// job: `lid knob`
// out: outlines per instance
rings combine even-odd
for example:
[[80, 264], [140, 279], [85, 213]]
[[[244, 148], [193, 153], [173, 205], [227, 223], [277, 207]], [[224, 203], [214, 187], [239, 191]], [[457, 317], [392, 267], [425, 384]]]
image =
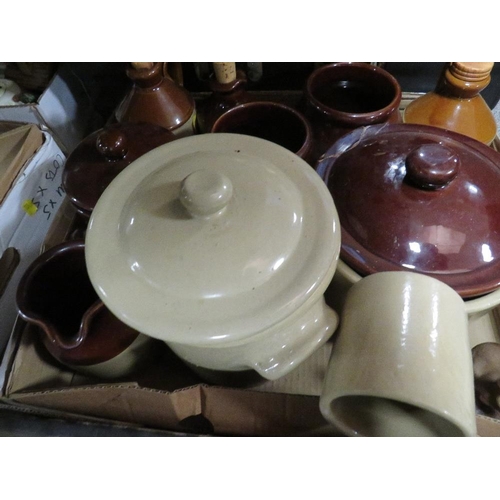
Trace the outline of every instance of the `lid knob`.
[[108, 129], [99, 134], [96, 140], [96, 147], [98, 152], [110, 160], [118, 160], [124, 158], [127, 153], [128, 148], [127, 147], [125, 135], [121, 131], [114, 129]]
[[459, 158], [457, 154], [448, 148], [440, 144], [433, 143], [424, 144], [413, 150], [408, 156], [406, 160], [407, 177], [418, 187], [424, 189], [438, 189], [443, 187], [450, 183], [458, 173], [459, 165]]
[[231, 182], [226, 176], [219, 172], [209, 169], [201, 169], [190, 174], [182, 181], [180, 195], [180, 199], [183, 205], [193, 217], [206, 217], [217, 213], [224, 209], [231, 199], [233, 192], [233, 187]]

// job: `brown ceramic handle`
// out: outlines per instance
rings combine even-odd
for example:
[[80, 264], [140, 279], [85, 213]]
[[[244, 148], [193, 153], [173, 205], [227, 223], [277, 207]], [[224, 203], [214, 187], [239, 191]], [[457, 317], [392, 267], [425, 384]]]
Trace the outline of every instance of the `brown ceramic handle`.
[[124, 158], [127, 153], [127, 143], [125, 135], [118, 130], [105, 130], [99, 134], [96, 140], [96, 147], [100, 154], [111, 160], [116, 160]]
[[459, 172], [459, 158], [457, 154], [448, 148], [440, 144], [434, 143], [420, 145], [408, 155], [406, 161], [407, 177], [418, 187], [424, 189], [437, 189], [442, 188], [449, 184]]
[[164, 62], [162, 70], [163, 76], [172, 80], [180, 86], [183, 86], [184, 83], [183, 78], [183, 72], [181, 63], [175, 62], [171, 63]]

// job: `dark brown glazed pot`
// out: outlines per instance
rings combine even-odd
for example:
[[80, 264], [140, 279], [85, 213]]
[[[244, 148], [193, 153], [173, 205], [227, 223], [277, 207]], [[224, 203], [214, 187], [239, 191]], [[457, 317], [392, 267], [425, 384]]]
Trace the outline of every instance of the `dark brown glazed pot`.
[[155, 124], [163, 127], [180, 137], [194, 134], [195, 101], [189, 92], [167, 75], [163, 75], [163, 63], [155, 63], [151, 68], [129, 66], [126, 71], [128, 77], [132, 80], [133, 84], [131, 89], [115, 111], [115, 117], [117, 122], [143, 122]]
[[500, 154], [491, 148], [469, 137], [431, 126], [406, 124], [385, 124], [359, 128], [340, 138], [327, 152], [315, 168], [329, 188], [339, 214], [342, 244], [340, 259], [361, 276], [381, 271], [410, 270], [431, 276], [448, 284], [464, 298], [477, 297], [500, 288], [500, 199], [497, 192], [500, 181]]
[[384, 69], [365, 63], [348, 63], [340, 62], [323, 66], [315, 70], [308, 78], [305, 86], [303, 103], [304, 113], [312, 124], [315, 144], [315, 158], [318, 159], [339, 137], [357, 127], [387, 122], [392, 123], [402, 122], [399, 110], [402, 94], [400, 86], [396, 79]]
[[296, 154], [312, 165], [311, 153], [313, 149], [312, 132], [311, 126], [306, 118], [298, 111], [284, 104], [272, 102], [255, 101], [239, 105], [226, 112], [217, 119], [212, 128], [212, 133], [231, 133], [247, 135], [261, 138], [277, 144]]
[[203, 133], [209, 133], [211, 130], [215, 121], [225, 112], [243, 103], [249, 102], [253, 99], [246, 90], [247, 80], [246, 76], [242, 71], [238, 71], [236, 79], [228, 83], [220, 83], [213, 76], [209, 82], [211, 94], [206, 98], [197, 104], [197, 115], [196, 119], [198, 132]]
[[126, 350], [137, 339], [140, 334], [124, 324], [111, 314], [98, 297], [88, 278], [84, 254], [84, 241], [74, 241], [59, 244], [40, 255], [27, 269], [18, 286], [17, 293], [17, 302], [19, 313], [24, 320], [35, 325], [43, 332], [42, 341], [49, 352], [55, 359], [66, 365], [74, 367], [94, 365], [111, 360]]
[[88, 219], [99, 198], [112, 180], [127, 166], [133, 161], [149, 151], [176, 138], [172, 133], [160, 126], [146, 123], [115, 123], [93, 133], [83, 140], [72, 152], [67, 159], [63, 170], [62, 183], [67, 195], [79, 213]]

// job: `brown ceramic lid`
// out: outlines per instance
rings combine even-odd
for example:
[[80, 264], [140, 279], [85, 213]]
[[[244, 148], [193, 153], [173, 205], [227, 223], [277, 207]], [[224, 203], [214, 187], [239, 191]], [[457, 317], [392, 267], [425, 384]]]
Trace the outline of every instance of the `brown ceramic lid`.
[[149, 151], [159, 146], [175, 139], [174, 134], [161, 126], [145, 123], [115, 123], [92, 133], [79, 144], [68, 157], [65, 166], [62, 179], [64, 189], [71, 201], [82, 214], [89, 216], [97, 201], [110, 182], [128, 165], [133, 161]]
[[500, 154], [482, 143], [460, 134], [425, 125], [404, 124], [386, 125], [359, 128], [339, 139], [318, 162], [316, 170], [329, 187], [339, 214], [342, 243], [340, 258], [362, 276], [381, 271], [398, 270], [412, 270], [437, 278], [451, 286], [464, 298], [470, 298], [490, 292], [500, 286], [500, 200], [498, 193], [500, 182]]

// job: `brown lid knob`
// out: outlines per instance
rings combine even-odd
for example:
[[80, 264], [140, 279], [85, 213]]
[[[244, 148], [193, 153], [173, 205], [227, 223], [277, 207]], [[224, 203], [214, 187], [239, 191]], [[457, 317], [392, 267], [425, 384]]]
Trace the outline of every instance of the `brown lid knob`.
[[452, 62], [449, 69], [452, 75], [461, 80], [472, 81], [479, 81], [488, 78], [495, 63], [491, 62]]
[[110, 160], [116, 160], [124, 158], [128, 151], [126, 138], [123, 132], [117, 129], [106, 129], [97, 136], [96, 145], [98, 152]]
[[414, 184], [423, 189], [438, 189], [444, 187], [454, 179], [458, 172], [459, 166], [459, 158], [457, 154], [445, 146], [435, 143], [424, 144], [413, 150], [406, 159], [407, 176]]

